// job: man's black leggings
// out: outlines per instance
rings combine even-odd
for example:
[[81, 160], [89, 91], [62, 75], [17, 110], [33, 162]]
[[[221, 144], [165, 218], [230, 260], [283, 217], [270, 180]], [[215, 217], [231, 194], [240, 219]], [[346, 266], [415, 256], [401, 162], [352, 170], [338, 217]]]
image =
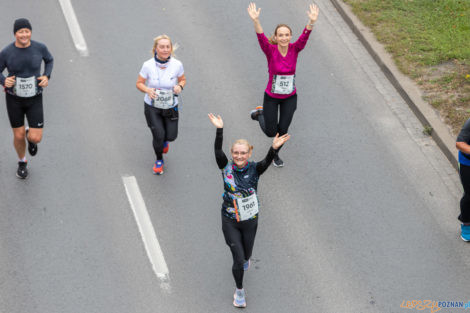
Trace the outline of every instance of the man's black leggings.
[[[287, 133], [293, 117], [295, 111], [297, 107], [297, 93], [285, 99], [281, 99], [273, 98], [266, 93], [264, 94], [263, 109], [263, 114], [259, 115], [258, 119], [262, 130], [269, 137], [275, 137], [277, 132], [281, 136]], [[278, 116], [278, 110], [279, 112], [279, 119]]]
[[470, 223], [470, 166], [459, 164], [460, 165], [460, 169], [459, 170], [461, 182], [464, 190], [464, 193], [461, 199], [460, 204], [461, 213], [459, 217], [457, 218], [463, 223]]
[[178, 120], [173, 120], [168, 117], [162, 117], [162, 109], [156, 108], [144, 103], [145, 107], [145, 115], [147, 122], [147, 124], [150, 129], [152, 133], [153, 139], [153, 145], [157, 160], [163, 160], [163, 146], [165, 141], [173, 141], [177, 138], [178, 130]]
[[248, 220], [240, 222], [225, 216], [222, 213], [222, 228], [226, 243], [230, 248], [232, 254], [233, 260], [232, 272], [236, 283], [236, 287], [240, 289], [243, 288], [243, 277], [244, 273], [243, 264], [251, 257], [256, 234], [258, 222], [258, 218]]

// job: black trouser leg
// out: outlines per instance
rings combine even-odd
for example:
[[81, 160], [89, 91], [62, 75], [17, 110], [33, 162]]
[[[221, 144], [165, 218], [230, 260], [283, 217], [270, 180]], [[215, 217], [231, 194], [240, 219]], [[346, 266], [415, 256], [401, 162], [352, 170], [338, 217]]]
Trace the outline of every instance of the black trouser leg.
[[178, 132], [178, 120], [171, 120], [170, 118], [162, 116], [162, 110], [145, 104], [145, 113], [147, 124], [151, 131], [153, 139], [152, 142], [156, 156], [157, 160], [163, 160], [163, 149], [164, 141], [173, 141], [176, 139]]
[[[267, 93], [264, 94], [263, 109], [263, 114], [258, 117], [261, 128], [265, 133], [269, 137], [275, 137], [277, 132], [281, 136], [287, 133], [297, 107], [297, 94], [285, 99], [278, 99], [270, 97]], [[279, 112], [279, 121], [278, 118], [278, 110]], [[277, 150], [279, 151], [282, 147]]]
[[464, 192], [460, 202], [460, 206], [461, 212], [458, 218], [462, 223], [470, 223], [470, 166], [468, 166], [460, 164], [460, 168], [459, 170], [461, 182], [464, 190]]
[[233, 260], [232, 272], [237, 288], [243, 288], [243, 279], [244, 273], [243, 266], [244, 262], [250, 258], [252, 253], [255, 238], [257, 229], [257, 219], [250, 220], [239, 222], [222, 215], [222, 228], [226, 243], [230, 248], [232, 254]]
[[178, 120], [171, 120], [170, 118], [166, 117], [164, 118], [165, 130], [165, 136], [164, 141], [168, 141], [170, 142], [174, 141], [177, 137], [178, 133]]
[[263, 103], [263, 116], [260, 115], [264, 125], [263, 126], [260, 121], [260, 125], [262, 129], [268, 137], [275, 137], [277, 132], [278, 124], [278, 106], [280, 99], [273, 98], [269, 96], [269, 95], [265, 93]]

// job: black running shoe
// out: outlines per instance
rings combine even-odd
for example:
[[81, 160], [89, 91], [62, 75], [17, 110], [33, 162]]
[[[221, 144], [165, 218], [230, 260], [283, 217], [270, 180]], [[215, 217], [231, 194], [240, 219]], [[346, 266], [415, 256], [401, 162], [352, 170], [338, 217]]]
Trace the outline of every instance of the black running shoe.
[[284, 166], [284, 162], [279, 157], [277, 153], [274, 157], [273, 161], [273, 165], [276, 167], [282, 167]]
[[263, 107], [261, 106], [256, 107], [254, 110], [253, 109], [250, 113], [250, 117], [251, 115], [252, 120], [258, 120], [258, 116], [263, 113]]
[[26, 131], [26, 137], [28, 144], [28, 150], [31, 156], [35, 156], [37, 154], [38, 148], [37, 144], [29, 141], [27, 138], [29, 130], [28, 128]]
[[18, 163], [18, 169], [16, 175], [19, 178], [24, 179], [28, 176], [27, 163], [28, 162], [24, 162], [20, 161]]

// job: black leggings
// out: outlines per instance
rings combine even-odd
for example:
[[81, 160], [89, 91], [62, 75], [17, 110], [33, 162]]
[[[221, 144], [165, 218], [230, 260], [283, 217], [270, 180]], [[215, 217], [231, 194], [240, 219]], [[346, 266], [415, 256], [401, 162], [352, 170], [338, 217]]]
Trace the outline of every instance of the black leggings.
[[[264, 94], [263, 109], [263, 114], [259, 115], [258, 119], [262, 130], [269, 137], [275, 137], [277, 132], [281, 136], [287, 133], [293, 117], [295, 111], [297, 107], [297, 93], [285, 99], [281, 99], [273, 98], [266, 93]], [[279, 120], [278, 117], [278, 109], [279, 111]]]
[[464, 190], [464, 193], [461, 199], [460, 204], [461, 213], [458, 218], [462, 223], [470, 223], [470, 166], [465, 166], [467, 165], [460, 164], [460, 168], [459, 170], [461, 182]]
[[145, 109], [145, 115], [147, 122], [147, 124], [150, 129], [152, 133], [153, 139], [153, 145], [157, 160], [163, 160], [163, 146], [165, 141], [173, 141], [177, 138], [178, 130], [178, 120], [173, 120], [168, 117], [162, 116], [162, 110], [151, 106], [144, 103]]
[[258, 218], [248, 220], [240, 222], [225, 216], [222, 213], [222, 228], [226, 243], [229, 246], [232, 253], [233, 261], [232, 272], [238, 289], [243, 288], [243, 277], [244, 273], [243, 264], [251, 257], [255, 238], [258, 224]]

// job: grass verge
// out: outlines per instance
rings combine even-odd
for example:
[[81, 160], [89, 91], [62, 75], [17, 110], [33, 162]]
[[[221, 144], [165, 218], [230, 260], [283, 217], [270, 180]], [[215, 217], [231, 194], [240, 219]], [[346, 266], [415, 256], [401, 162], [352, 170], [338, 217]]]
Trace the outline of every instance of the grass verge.
[[440, 112], [441, 116], [455, 134], [459, 131], [463, 124], [470, 116], [470, 0], [342, 0], [352, 7], [353, 11], [364, 24], [370, 28], [378, 40], [393, 57], [399, 69], [414, 80], [423, 91], [424, 99]]

